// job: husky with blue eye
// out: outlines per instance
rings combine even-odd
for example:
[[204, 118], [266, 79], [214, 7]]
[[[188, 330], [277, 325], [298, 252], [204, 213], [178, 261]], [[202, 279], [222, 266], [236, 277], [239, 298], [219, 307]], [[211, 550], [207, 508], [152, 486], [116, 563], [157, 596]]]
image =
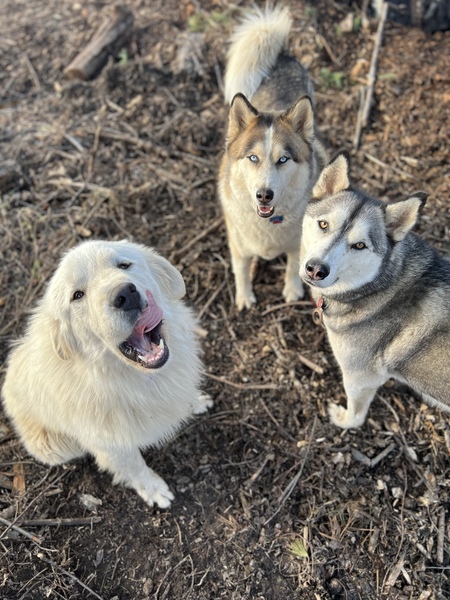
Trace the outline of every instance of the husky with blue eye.
[[287, 8], [254, 9], [247, 14], [234, 32], [228, 54], [224, 82], [225, 100], [231, 104], [225, 150], [219, 171], [218, 190], [225, 218], [236, 288], [235, 299], [238, 310], [251, 307], [256, 301], [251, 282], [250, 267], [254, 256], [270, 260], [287, 253], [287, 266], [283, 296], [288, 303], [303, 297], [304, 291], [298, 272], [298, 254], [302, 217], [313, 186], [327, 161], [325, 150], [316, 136], [313, 109], [313, 88], [307, 72], [297, 59], [287, 53], [285, 48], [291, 27], [291, 19]]
[[450, 413], [450, 261], [442, 257], [424, 241], [411, 231], [426, 200], [426, 194], [419, 192], [402, 201], [388, 204], [349, 188], [348, 157], [343, 152], [324, 169], [314, 189], [304, 217], [300, 256], [300, 275], [309, 286], [317, 307], [315, 311], [316, 320], [323, 323], [336, 359], [342, 371], [347, 400], [347, 408], [334, 404], [330, 404], [329, 411], [332, 422], [341, 428], [355, 428], [363, 424], [377, 389], [391, 377], [411, 387], [429, 404]]

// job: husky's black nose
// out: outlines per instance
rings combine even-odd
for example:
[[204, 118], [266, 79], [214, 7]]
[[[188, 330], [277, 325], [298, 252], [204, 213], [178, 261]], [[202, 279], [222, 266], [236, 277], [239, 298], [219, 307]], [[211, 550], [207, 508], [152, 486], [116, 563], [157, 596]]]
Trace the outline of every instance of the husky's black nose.
[[266, 204], [273, 200], [274, 194], [273, 190], [269, 188], [259, 188], [256, 193], [256, 197], [258, 201], [264, 204]]
[[139, 293], [133, 283], [129, 283], [122, 287], [118, 292], [113, 301], [113, 306], [118, 309], [125, 311], [137, 310], [141, 310], [141, 298]]
[[313, 260], [306, 264], [305, 269], [307, 274], [311, 279], [316, 280], [323, 280], [329, 275], [330, 271], [329, 267], [325, 264], [317, 262]]

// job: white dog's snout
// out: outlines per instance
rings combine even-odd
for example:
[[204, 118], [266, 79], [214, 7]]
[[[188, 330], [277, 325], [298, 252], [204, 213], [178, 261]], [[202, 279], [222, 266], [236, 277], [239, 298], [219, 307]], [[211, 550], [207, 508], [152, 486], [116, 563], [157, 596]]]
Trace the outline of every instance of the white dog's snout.
[[135, 284], [131, 282], [117, 286], [111, 296], [110, 301], [111, 306], [119, 310], [126, 311], [141, 310], [145, 309], [148, 303], [145, 297], [140, 293]]

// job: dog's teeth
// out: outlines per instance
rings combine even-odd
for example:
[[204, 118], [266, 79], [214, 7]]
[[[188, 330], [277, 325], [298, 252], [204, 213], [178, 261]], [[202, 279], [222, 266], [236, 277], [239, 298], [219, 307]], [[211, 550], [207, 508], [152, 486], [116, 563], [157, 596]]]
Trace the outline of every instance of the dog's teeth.
[[158, 345], [161, 350], [165, 349], [164, 348], [164, 341], [162, 337], [159, 344], [160, 345]]

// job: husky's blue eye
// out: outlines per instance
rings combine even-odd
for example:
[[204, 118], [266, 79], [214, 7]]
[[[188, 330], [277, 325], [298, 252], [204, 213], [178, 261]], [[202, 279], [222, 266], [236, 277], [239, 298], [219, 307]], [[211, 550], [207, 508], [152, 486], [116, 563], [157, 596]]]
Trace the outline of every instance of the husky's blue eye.
[[357, 242], [351, 246], [353, 250], [354, 249], [358, 250], [362, 250], [368, 247], [366, 245], [364, 242]]
[[78, 290], [74, 292], [72, 296], [72, 300], [78, 300], [82, 298], [85, 295], [83, 291]]
[[282, 156], [277, 162], [277, 164], [284, 164], [289, 160], [287, 156]]
[[131, 265], [131, 263], [122, 262], [117, 265], [119, 269], [123, 269], [124, 270], [128, 269]]
[[259, 160], [257, 156], [253, 154], [248, 157], [250, 161], [251, 161], [255, 163], [259, 162]]

